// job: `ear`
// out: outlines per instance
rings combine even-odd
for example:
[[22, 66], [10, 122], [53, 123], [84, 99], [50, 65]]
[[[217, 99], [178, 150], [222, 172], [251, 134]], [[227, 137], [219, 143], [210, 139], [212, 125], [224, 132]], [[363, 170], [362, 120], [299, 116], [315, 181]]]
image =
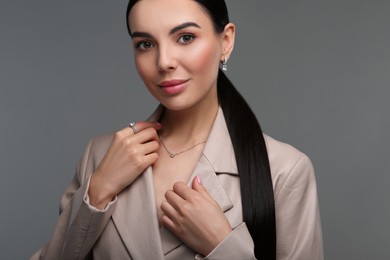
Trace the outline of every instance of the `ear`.
[[222, 62], [225, 58], [229, 58], [232, 52], [234, 47], [235, 37], [235, 26], [233, 23], [229, 23], [225, 26], [224, 30], [221, 35], [222, 39], [222, 53], [220, 59]]

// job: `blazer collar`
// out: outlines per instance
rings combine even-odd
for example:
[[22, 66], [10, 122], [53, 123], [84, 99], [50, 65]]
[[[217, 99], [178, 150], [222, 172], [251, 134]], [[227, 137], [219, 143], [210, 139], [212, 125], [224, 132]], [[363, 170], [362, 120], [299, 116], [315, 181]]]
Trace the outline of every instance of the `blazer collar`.
[[[152, 167], [148, 167], [132, 184], [118, 195], [117, 207], [113, 214], [113, 220], [120, 235], [129, 252], [133, 259], [151, 259], [162, 260], [166, 254], [183, 244], [183, 242], [177, 238], [164, 227], [160, 228], [157, 219], [157, 215], [153, 179]], [[233, 150], [230, 138], [224, 118], [222, 109], [220, 107], [204, 148], [203, 153], [188, 182], [189, 186], [195, 176], [200, 176], [206, 189], [225, 212], [234, 206], [220, 182], [217, 175], [219, 173], [238, 174]], [[158, 121], [162, 114], [164, 107], [160, 104], [152, 115], [148, 119], [148, 121]]]
[[[203, 151], [203, 155], [209, 162], [214, 171], [218, 173], [228, 173], [234, 175], [238, 175], [238, 173], [234, 151], [222, 109], [219, 106], [219, 109], [213, 125]], [[148, 119], [148, 121], [159, 121], [164, 110], [164, 107], [160, 104], [156, 109], [152, 115]]]

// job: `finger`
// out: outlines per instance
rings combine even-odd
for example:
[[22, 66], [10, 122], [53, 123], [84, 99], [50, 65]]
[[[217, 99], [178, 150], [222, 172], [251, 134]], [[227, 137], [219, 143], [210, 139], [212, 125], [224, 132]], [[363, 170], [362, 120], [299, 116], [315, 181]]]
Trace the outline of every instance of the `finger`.
[[[156, 130], [160, 130], [162, 126], [160, 126], [162, 125], [158, 122], [140, 121], [135, 123], [136, 133], [138, 133], [148, 128], [154, 128]], [[131, 127], [130, 129], [132, 130]]]
[[150, 166], [156, 162], [158, 158], [158, 154], [156, 153], [153, 153], [146, 155], [142, 157], [135, 163], [132, 164], [134, 168], [135, 166], [137, 171], [138, 170], [140, 172], [144, 171], [146, 168]]
[[141, 145], [142, 149], [142, 154], [147, 155], [151, 153], [156, 152], [159, 148], [159, 143], [156, 141], [149, 141], [151, 142], [147, 142]]
[[168, 201], [163, 201], [160, 207], [164, 214], [172, 221], [176, 220], [178, 216], [178, 212], [177, 211]]
[[207, 193], [207, 191], [203, 185], [202, 180], [200, 176], [195, 176], [193, 180], [192, 181], [192, 188], [197, 191], [203, 194], [203, 193]]
[[162, 218], [162, 222], [164, 226], [168, 228], [168, 229], [174, 233], [175, 233], [175, 225], [173, 221], [166, 215], [163, 215]]
[[159, 122], [156, 122], [140, 121], [135, 123], [135, 130], [136, 130], [135, 134], [133, 128], [129, 126], [124, 128], [117, 132], [122, 132], [123, 134], [127, 136], [134, 135], [141, 132], [146, 129], [151, 128], [153, 128], [158, 131], [159, 130], [163, 127], [162, 126]]
[[195, 191], [186, 185], [185, 183], [181, 182], [176, 182], [173, 186], [173, 191], [178, 195], [185, 200], [188, 200], [195, 195]]
[[145, 143], [151, 141], [159, 141], [157, 130], [153, 128], [147, 128], [143, 130], [134, 135], [129, 136], [129, 138], [130, 138], [137, 143]]
[[179, 211], [181, 207], [185, 202], [186, 201], [175, 192], [173, 190], [169, 190], [165, 193], [165, 197], [167, 201], [171, 206], [175, 208], [175, 210]]
[[196, 191], [198, 192], [207, 199], [214, 204], [217, 205], [216, 201], [210, 196], [207, 190], [203, 185], [203, 184], [202, 180], [200, 176], [197, 176], [193, 179], [192, 184], [192, 188]]
[[156, 162], [158, 158], [158, 154], [156, 153], [151, 153], [147, 155], [146, 154], [145, 159], [146, 165], [149, 166]]

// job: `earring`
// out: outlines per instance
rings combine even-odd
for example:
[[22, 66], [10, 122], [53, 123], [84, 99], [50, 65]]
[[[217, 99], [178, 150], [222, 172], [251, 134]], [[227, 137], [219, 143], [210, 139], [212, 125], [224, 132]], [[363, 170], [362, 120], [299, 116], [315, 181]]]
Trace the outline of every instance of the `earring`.
[[222, 63], [222, 71], [226, 72], [228, 69], [227, 63], [228, 59], [225, 55], [223, 62]]

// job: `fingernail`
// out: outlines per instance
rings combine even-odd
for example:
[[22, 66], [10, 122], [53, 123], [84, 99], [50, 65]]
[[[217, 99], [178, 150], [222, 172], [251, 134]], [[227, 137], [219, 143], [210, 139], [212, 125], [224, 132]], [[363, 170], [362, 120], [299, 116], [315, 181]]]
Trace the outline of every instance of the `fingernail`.
[[203, 184], [201, 178], [198, 176], [196, 176], [196, 181], [197, 179], [198, 184], [202, 185]]

